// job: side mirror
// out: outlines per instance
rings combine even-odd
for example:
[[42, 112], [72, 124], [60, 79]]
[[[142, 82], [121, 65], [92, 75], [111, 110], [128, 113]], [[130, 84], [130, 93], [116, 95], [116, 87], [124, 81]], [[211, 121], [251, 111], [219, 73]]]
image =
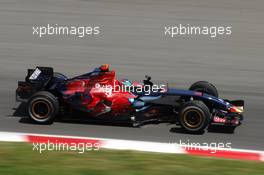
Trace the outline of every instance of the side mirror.
[[151, 79], [151, 77], [147, 75], [145, 75], [145, 79], [146, 77], [147, 81], [150, 81]]
[[146, 80], [143, 80], [143, 84], [146, 85], [153, 86], [153, 83], [149, 80], [151, 80], [151, 77], [147, 75], [145, 75]]

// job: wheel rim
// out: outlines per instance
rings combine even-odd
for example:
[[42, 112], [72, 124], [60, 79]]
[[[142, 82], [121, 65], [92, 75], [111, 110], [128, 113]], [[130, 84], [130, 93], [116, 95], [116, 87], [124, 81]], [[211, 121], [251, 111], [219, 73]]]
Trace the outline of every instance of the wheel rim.
[[183, 115], [183, 120], [187, 127], [191, 128], [195, 128], [199, 127], [202, 123], [202, 113], [200, 111], [192, 109], [185, 111]]
[[31, 109], [33, 116], [34, 117], [37, 119], [44, 119], [48, 118], [49, 114], [50, 114], [51, 110], [49, 103], [43, 100], [39, 100], [34, 102], [33, 103]]

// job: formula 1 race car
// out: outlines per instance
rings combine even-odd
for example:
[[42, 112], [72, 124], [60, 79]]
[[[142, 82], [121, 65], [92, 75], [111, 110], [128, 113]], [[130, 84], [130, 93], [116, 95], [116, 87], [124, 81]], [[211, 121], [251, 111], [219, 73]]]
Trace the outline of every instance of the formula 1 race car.
[[194, 132], [203, 131], [206, 127], [216, 125], [221, 125], [232, 128], [239, 126], [243, 118], [242, 114], [244, 106], [244, 100], [231, 101], [218, 98], [218, 93], [216, 87], [205, 81], [200, 81], [195, 83], [187, 90], [170, 88], [166, 85], [156, 85], [151, 81], [151, 77], [147, 76], [145, 80], [141, 83], [137, 82], [132, 82], [126, 79], [120, 81], [115, 78], [115, 70], [109, 70], [109, 65], [102, 65], [91, 72], [72, 78], [68, 78], [64, 75], [53, 71], [52, 67], [37, 67], [34, 69], [29, 69], [25, 81], [19, 81], [16, 96], [17, 101], [26, 103], [29, 116], [33, 121], [42, 124], [52, 123], [58, 115], [63, 116], [68, 113], [74, 113], [75, 115], [80, 111], [85, 114], [87, 118], [111, 120], [115, 121], [119, 119], [124, 119], [135, 126], [139, 126], [152, 121], [173, 123], [190, 132]]

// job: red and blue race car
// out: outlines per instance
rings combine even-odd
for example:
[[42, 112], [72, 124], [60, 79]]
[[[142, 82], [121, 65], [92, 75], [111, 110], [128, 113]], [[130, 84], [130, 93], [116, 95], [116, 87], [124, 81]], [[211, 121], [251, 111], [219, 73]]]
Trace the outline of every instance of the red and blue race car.
[[156, 85], [151, 81], [151, 77], [147, 76], [143, 82], [132, 82], [128, 79], [124, 79], [120, 81], [115, 78], [115, 71], [109, 69], [109, 65], [102, 65], [91, 72], [72, 78], [68, 78], [63, 74], [54, 72], [52, 67], [37, 67], [34, 69], [28, 69], [28, 73], [24, 81], [19, 81], [16, 93], [16, 100], [27, 104], [27, 108], [29, 116], [33, 121], [42, 124], [52, 123], [59, 114], [63, 116], [68, 113], [72, 113], [76, 114], [80, 112], [84, 113], [87, 118], [99, 119], [116, 121], [120, 120], [124, 120], [133, 124], [133, 126], [139, 126], [148, 122], [163, 122], [174, 123], [180, 126], [187, 131], [194, 132], [202, 131], [207, 127], [216, 125], [220, 125], [234, 129], [235, 127], [240, 125], [243, 117], [244, 100], [238, 100], [232, 101], [218, 98], [218, 93], [215, 86], [205, 81], [200, 81], [195, 83], [187, 90], [170, 88], [166, 85]]

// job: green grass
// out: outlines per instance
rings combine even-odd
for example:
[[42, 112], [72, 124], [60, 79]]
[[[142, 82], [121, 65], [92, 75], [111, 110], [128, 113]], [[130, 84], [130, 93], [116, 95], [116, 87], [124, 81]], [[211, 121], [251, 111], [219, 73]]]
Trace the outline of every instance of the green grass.
[[237, 161], [212, 158], [194, 157], [185, 155], [169, 154], [146, 153], [129, 151], [117, 151], [109, 150], [89, 151], [79, 155], [77, 152], [71, 152], [47, 151], [41, 154], [36, 151], [32, 151], [32, 145], [24, 143], [0, 143], [0, 175], [53, 175], [70, 175], [74, 174], [89, 175], [100, 175], [104, 174], [117, 175], [136, 175], [145, 174], [156, 175], [160, 174], [169, 175], [171, 174], [176, 175], [220, 175], [264, 175], [264, 163], [251, 161]]

